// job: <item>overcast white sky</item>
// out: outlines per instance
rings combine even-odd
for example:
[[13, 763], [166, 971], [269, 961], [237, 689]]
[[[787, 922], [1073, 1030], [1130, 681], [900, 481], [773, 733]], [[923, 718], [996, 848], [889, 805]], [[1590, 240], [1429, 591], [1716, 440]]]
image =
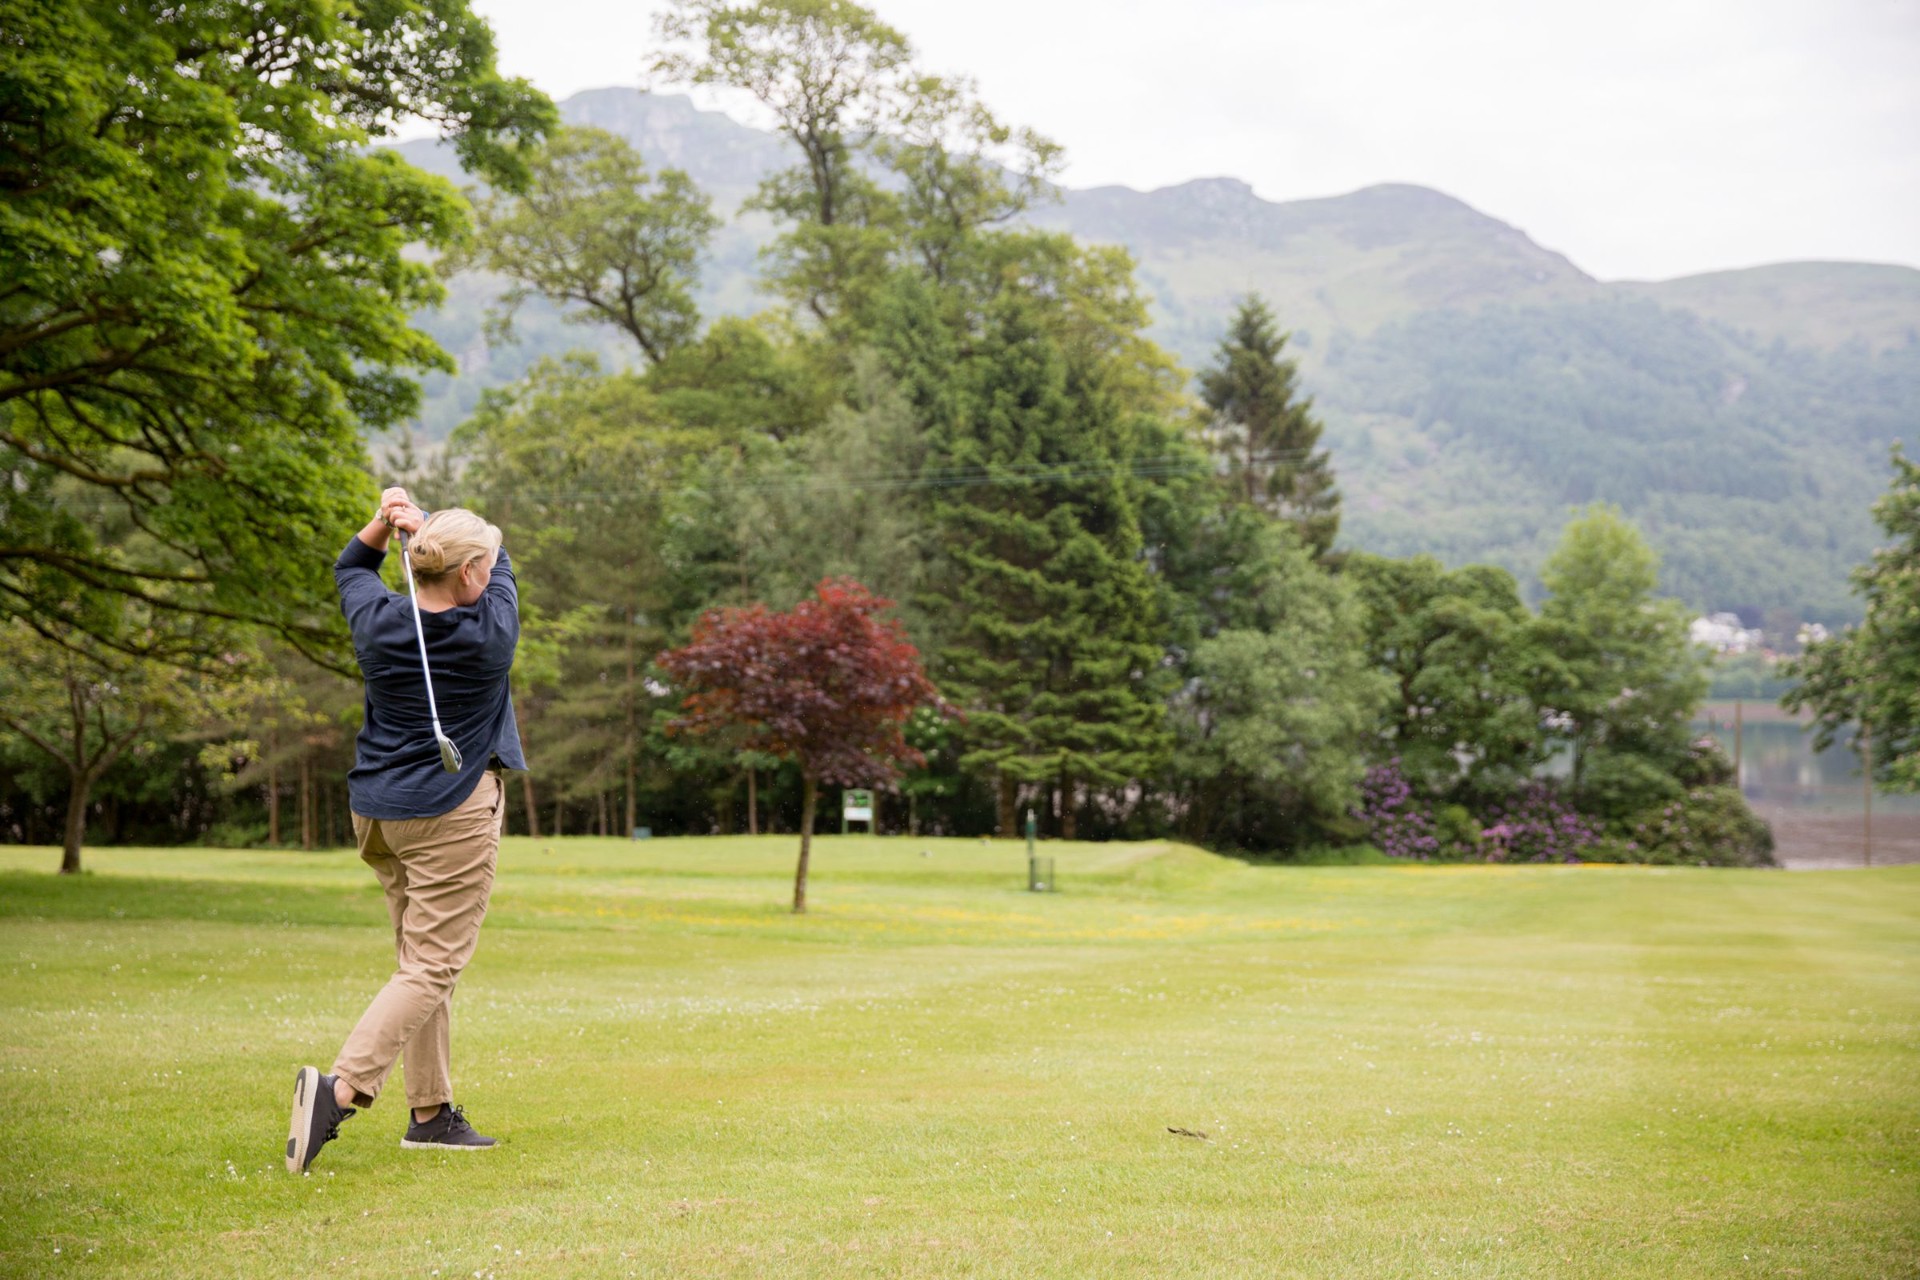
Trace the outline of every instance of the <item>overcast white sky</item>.
[[[1778, 261], [1824, 259], [1920, 264], [1920, 0], [1095, 0], [878, 0], [869, 6], [912, 38], [929, 70], [971, 74], [1002, 117], [1038, 128], [1066, 146], [1068, 186], [1122, 184], [1144, 190], [1205, 176], [1239, 176], [1270, 200], [1337, 194], [1386, 180], [1429, 184], [1515, 225], [1601, 279], [1653, 279]], [[561, 98], [584, 88], [638, 84], [659, 0], [473, 0], [497, 32], [502, 66]]]

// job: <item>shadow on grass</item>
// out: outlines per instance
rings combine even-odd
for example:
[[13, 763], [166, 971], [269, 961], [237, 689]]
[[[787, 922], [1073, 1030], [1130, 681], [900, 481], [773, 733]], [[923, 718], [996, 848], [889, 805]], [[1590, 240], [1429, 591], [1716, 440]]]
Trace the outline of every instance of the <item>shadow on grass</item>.
[[270, 885], [248, 880], [184, 879], [126, 876], [64, 875], [0, 871], [0, 918], [63, 920], [144, 920], [171, 919], [252, 924], [387, 926], [386, 911], [376, 885], [368, 892], [299, 885]]

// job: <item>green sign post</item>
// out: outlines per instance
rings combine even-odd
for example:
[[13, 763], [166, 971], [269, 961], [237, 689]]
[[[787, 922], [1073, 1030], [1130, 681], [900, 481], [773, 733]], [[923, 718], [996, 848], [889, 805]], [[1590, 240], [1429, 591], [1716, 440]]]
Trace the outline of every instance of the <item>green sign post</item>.
[[874, 829], [874, 799], [872, 790], [858, 789], [848, 789], [843, 792], [842, 834], [848, 833], [850, 823], [857, 821], [866, 823], [871, 834]]

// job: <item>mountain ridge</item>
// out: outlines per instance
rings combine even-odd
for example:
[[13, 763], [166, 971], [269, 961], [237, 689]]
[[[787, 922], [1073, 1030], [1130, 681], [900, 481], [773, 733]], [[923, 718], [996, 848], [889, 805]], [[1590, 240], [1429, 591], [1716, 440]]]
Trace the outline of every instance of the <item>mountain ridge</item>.
[[[1273, 201], [1258, 195], [1247, 181], [1219, 174], [1143, 190], [1121, 184], [1057, 188], [1059, 202], [1042, 204], [1029, 213], [1034, 224], [1071, 230], [1083, 239], [1127, 245], [1140, 258], [1217, 242], [1222, 234], [1241, 234], [1252, 250], [1268, 252], [1333, 229], [1363, 252], [1471, 239], [1505, 249], [1514, 259], [1503, 279], [1452, 274], [1436, 263], [1412, 299], [1428, 305], [1471, 305], [1483, 300], [1516, 301], [1534, 293], [1561, 296], [1586, 288], [1611, 289], [1668, 300], [1726, 323], [1740, 311], [1720, 293], [1792, 306], [1791, 287], [1806, 288], [1815, 276], [1851, 275], [1874, 297], [1873, 318], [1851, 329], [1842, 318], [1826, 317], [1797, 329], [1787, 320], [1768, 330], [1820, 345], [1834, 345], [1857, 337], [1880, 345], [1904, 340], [1906, 328], [1920, 324], [1920, 268], [1900, 264], [1817, 260], [1798, 260], [1689, 274], [1664, 280], [1601, 280], [1579, 268], [1568, 255], [1539, 245], [1526, 232], [1449, 193], [1413, 183], [1382, 182], [1339, 194]], [[717, 211], [731, 219], [764, 174], [792, 160], [787, 141], [678, 94], [653, 94], [633, 88], [607, 87], [578, 92], [558, 104], [566, 123], [607, 129], [634, 143], [650, 166], [684, 168], [715, 200]], [[448, 177], [460, 174], [450, 149], [432, 140], [414, 140], [395, 147], [412, 162]], [[1367, 328], [1384, 317], [1363, 306], [1349, 318]], [[1163, 235], [1165, 209], [1181, 213], [1174, 223], [1185, 239]], [[1831, 279], [1816, 282], [1831, 293]]]

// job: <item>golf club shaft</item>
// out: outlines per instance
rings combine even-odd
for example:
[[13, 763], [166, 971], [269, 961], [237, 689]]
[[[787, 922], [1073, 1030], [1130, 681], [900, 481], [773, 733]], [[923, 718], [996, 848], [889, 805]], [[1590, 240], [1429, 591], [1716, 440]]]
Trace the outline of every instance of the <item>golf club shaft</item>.
[[415, 584], [411, 569], [407, 537], [405, 531], [399, 531], [403, 565], [407, 582], [422, 663], [429, 708], [436, 739], [444, 736], [441, 729], [431, 679]]

